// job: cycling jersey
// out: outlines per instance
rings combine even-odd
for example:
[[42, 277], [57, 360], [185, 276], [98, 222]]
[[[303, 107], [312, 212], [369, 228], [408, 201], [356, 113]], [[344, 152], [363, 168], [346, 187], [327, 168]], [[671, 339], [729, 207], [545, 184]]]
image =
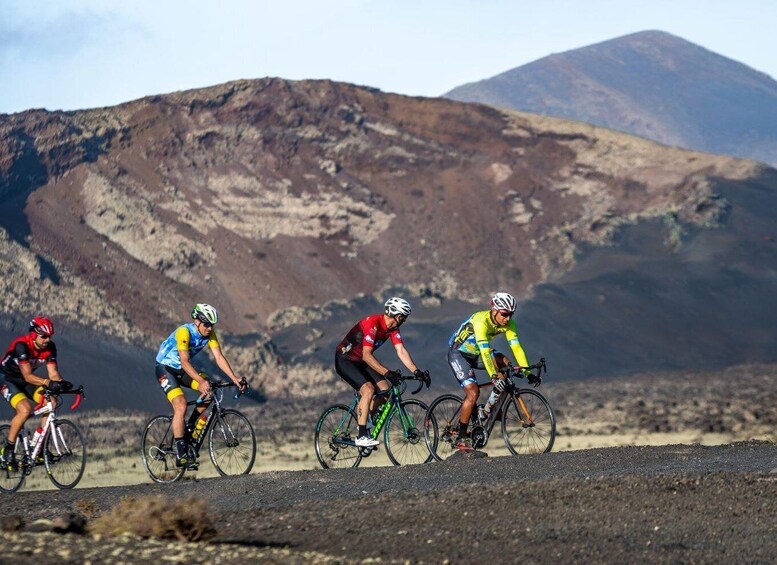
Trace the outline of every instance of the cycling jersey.
[[493, 379], [497, 373], [490, 342], [498, 334], [503, 332], [519, 366], [525, 367], [529, 365], [525, 352], [519, 342], [515, 322], [511, 318], [505, 326], [500, 327], [491, 319], [491, 310], [486, 310], [475, 313], [463, 323], [451, 337], [449, 341], [450, 348], [459, 350], [462, 354], [472, 357], [480, 356], [489, 377]]
[[212, 329], [209, 336], [202, 336], [193, 322], [181, 326], [171, 333], [168, 337], [160, 346], [156, 359], [156, 363], [160, 364], [180, 370], [182, 368], [179, 350], [188, 350], [191, 359], [207, 345], [212, 349], [220, 347], [215, 329]]
[[53, 341], [49, 341], [45, 349], [40, 350], [36, 348], [34, 344], [35, 334], [31, 333], [14, 339], [0, 362], [0, 370], [4, 373], [5, 377], [23, 382], [24, 380], [21, 371], [20, 366], [26, 364], [30, 365], [33, 371], [44, 364], [56, 366], [56, 358], [57, 354], [56, 347]]
[[377, 314], [360, 320], [347, 334], [337, 347], [337, 354], [343, 356], [351, 361], [363, 363], [363, 350], [367, 345], [376, 351], [388, 338], [395, 346], [403, 343], [398, 327], [392, 330], [387, 329], [383, 314]]

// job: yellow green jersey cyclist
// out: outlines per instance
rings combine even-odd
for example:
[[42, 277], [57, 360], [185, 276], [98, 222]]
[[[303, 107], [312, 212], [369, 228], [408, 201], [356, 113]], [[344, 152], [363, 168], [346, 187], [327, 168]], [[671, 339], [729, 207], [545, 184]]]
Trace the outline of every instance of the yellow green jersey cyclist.
[[456, 448], [467, 451], [472, 450], [472, 443], [468, 433], [469, 420], [474, 410], [480, 391], [475, 374], [476, 369], [486, 371], [494, 384], [494, 388], [497, 394], [503, 392], [505, 384], [498, 371], [510, 362], [505, 355], [491, 348], [490, 342], [499, 334], [503, 333], [519, 367], [525, 367], [529, 365], [526, 355], [519, 341], [515, 323], [513, 319], [517, 304], [513, 296], [505, 292], [498, 292], [491, 297], [491, 309], [474, 313], [454, 332], [449, 341], [448, 362], [456, 378], [465, 392], [466, 396], [462, 404], [458, 437]]

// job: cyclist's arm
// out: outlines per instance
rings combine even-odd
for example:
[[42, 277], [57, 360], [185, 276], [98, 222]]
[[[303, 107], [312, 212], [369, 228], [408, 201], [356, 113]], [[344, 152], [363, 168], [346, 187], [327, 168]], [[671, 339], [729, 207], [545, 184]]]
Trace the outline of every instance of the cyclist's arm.
[[379, 374], [384, 376], [388, 369], [381, 364], [373, 355], [373, 347], [368, 346], [364, 345], [362, 353], [362, 358], [365, 363]]
[[179, 349], [178, 351], [181, 363], [181, 369], [190, 377], [195, 381], [199, 383], [200, 387], [207, 382], [198, 372], [192, 364], [190, 360], [190, 356], [188, 348], [186, 349]]
[[474, 336], [481, 356], [483, 361], [484, 367], [489, 377], [493, 380], [497, 375], [497, 371], [493, 356], [493, 354], [484, 323], [473, 323]]
[[519, 341], [514, 321], [511, 320], [507, 330], [505, 336], [514, 356], [516, 361], [520, 367], [527, 367], [529, 364], [527, 357]]
[[397, 355], [402, 362], [409, 371], [414, 372], [417, 370], [417, 367], [413, 361], [409, 353], [405, 348], [403, 344], [399, 343], [400, 344], [395, 344], [395, 348]]
[[230, 378], [235, 384], [239, 384], [240, 380], [234, 373], [230, 364], [222, 352], [220, 346], [216, 345], [216, 346], [211, 345], [210, 349], [213, 355], [215, 361], [220, 370]]
[[25, 382], [38, 386], [47, 386], [51, 379], [47, 378], [40, 377], [34, 374], [30, 363], [22, 361], [18, 365]]

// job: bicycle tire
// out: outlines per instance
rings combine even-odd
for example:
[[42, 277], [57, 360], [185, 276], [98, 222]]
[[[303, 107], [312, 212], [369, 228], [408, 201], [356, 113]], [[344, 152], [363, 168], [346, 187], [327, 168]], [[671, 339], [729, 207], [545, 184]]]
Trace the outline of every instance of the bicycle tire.
[[[513, 394], [504, 404], [502, 408], [502, 435], [508, 450], [514, 455], [522, 455], [544, 453], [551, 451], [555, 440], [556, 428], [555, 416], [549, 403], [541, 393], [532, 389], [518, 389]], [[524, 413], [521, 403], [525, 406], [528, 413]]]
[[72, 421], [65, 419], [57, 419], [49, 429], [43, 447], [44, 464], [51, 482], [59, 489], [70, 489], [76, 486], [81, 479], [85, 469], [87, 454], [87, 449], [82, 432]]
[[318, 460], [323, 468], [355, 468], [360, 464], [362, 457], [357, 447], [338, 445], [334, 443], [335, 438], [350, 440], [355, 440], [358, 434], [358, 426], [355, 412], [345, 405], [339, 404], [329, 407], [323, 412], [316, 425], [314, 442]]
[[217, 415], [210, 427], [208, 438], [210, 458], [217, 472], [222, 476], [236, 476], [250, 473], [256, 458], [256, 438], [255, 433], [247, 417], [239, 411], [232, 409], [226, 409]]
[[424, 403], [415, 399], [401, 400], [401, 407], [405, 410], [412, 426], [406, 436], [400, 413], [399, 407], [394, 407], [386, 422], [384, 434], [384, 443], [388, 457], [394, 465], [421, 464], [430, 462], [433, 458], [425, 440], [424, 425], [426, 415], [429, 407]]
[[452, 394], [446, 394], [435, 399], [430, 405], [424, 422], [426, 443], [432, 457], [439, 462], [446, 459], [458, 450], [452, 446], [458, 433], [460, 409], [462, 402], [461, 398]]
[[161, 415], [152, 418], [146, 426], [141, 441], [141, 455], [146, 472], [154, 482], [163, 483], [171, 483], [180, 479], [187, 469], [175, 467], [175, 449], [172, 428], [172, 417]]
[[[24, 456], [22, 443], [17, 441], [15, 445], [15, 449], [17, 456], [18, 466], [16, 470], [9, 470], [3, 466], [0, 470], [0, 492], [11, 493], [16, 492], [21, 487], [25, 480], [26, 475], [22, 463]], [[4, 444], [7, 440], [8, 430], [11, 428], [9, 424], [0, 425], [0, 439]]]

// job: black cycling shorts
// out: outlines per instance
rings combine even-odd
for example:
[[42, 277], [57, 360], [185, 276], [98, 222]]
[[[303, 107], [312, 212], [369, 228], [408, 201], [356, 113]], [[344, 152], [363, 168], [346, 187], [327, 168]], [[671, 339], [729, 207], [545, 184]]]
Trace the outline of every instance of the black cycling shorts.
[[370, 382], [376, 385], [380, 381], [386, 379], [365, 363], [354, 362], [336, 353], [335, 356], [335, 369], [338, 375], [344, 380], [353, 388], [358, 391], [365, 383]]
[[[182, 370], [157, 363], [155, 369], [156, 378], [165, 393], [168, 400], [171, 401], [178, 396], [184, 395], [182, 386], [196, 390], [199, 388], [199, 383], [188, 375]], [[207, 379], [206, 373], [199, 372], [200, 376]]]

